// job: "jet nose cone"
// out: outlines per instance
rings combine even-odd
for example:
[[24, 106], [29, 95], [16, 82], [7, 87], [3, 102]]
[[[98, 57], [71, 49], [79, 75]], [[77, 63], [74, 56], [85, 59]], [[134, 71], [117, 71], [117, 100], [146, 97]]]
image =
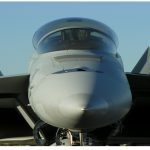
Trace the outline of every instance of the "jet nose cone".
[[81, 72], [66, 73], [60, 74], [50, 75], [36, 84], [34, 88], [30, 90], [29, 101], [30, 99], [31, 106], [38, 116], [44, 121], [49, 124], [54, 126], [63, 128], [76, 130], [77, 129], [94, 129], [106, 126], [111, 124], [122, 118], [129, 110], [132, 101], [130, 92], [129, 87], [124, 84], [121, 80], [109, 74], [105, 73]]
[[85, 94], [76, 94], [68, 97], [60, 103], [59, 108], [60, 112], [66, 117], [75, 121], [76, 120], [79, 125], [79, 120], [81, 125], [85, 127], [87, 124], [86, 124], [88, 121], [88, 126], [89, 126], [89, 122], [92, 122], [93, 120], [93, 124], [97, 119], [102, 119], [108, 111], [109, 107], [109, 106], [106, 100], [102, 98], [95, 95]]

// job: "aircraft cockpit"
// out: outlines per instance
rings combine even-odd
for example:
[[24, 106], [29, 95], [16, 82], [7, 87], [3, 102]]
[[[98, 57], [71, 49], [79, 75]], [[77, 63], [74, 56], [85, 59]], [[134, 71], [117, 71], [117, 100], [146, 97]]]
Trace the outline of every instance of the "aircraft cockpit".
[[118, 40], [116, 34], [107, 26], [99, 22], [93, 20], [80, 18], [68, 18], [64, 19], [61, 19], [48, 23], [40, 28], [35, 34], [33, 38], [33, 44], [35, 48], [39, 54], [42, 54], [55, 51], [64, 50], [96, 50], [103, 51], [115, 54], [118, 44]]

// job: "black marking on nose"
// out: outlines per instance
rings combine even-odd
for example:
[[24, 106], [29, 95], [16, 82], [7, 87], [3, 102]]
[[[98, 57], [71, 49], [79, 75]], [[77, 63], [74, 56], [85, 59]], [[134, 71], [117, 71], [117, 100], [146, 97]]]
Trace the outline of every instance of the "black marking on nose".
[[87, 71], [84, 69], [77, 69], [77, 71]]

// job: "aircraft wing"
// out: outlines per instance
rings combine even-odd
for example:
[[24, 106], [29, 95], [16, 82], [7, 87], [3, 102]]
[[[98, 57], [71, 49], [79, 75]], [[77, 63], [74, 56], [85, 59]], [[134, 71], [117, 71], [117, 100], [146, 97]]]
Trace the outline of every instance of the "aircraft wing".
[[7, 93], [27, 93], [27, 92], [29, 81], [30, 74], [22, 74], [24, 75], [9, 76], [1, 76], [0, 79], [0, 94]]
[[129, 83], [132, 94], [133, 101], [133, 103], [136, 98], [140, 98], [144, 99], [145, 98], [150, 97], [150, 75], [144, 74], [138, 74], [126, 73], [127, 78]]
[[[32, 143], [36, 143], [32, 140], [34, 139], [32, 135], [32, 128], [30, 127], [34, 126], [36, 119], [30, 107], [27, 107], [28, 101], [28, 90], [29, 80], [30, 74], [22, 74], [24, 75], [6, 76], [0, 76], [0, 112], [1, 116], [0, 131], [0, 144], [2, 144], [6, 142], [9, 143], [13, 143], [11, 144], [18, 142], [18, 137], [22, 137], [20, 141], [23, 143], [27, 144], [29, 140], [30, 145], [32, 145]], [[12, 142], [7, 142], [10, 141]]]

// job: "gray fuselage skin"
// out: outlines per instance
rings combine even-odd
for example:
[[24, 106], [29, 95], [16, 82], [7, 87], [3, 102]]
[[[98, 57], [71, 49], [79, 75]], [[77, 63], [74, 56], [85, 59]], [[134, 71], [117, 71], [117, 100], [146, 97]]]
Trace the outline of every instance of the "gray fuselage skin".
[[57, 127], [69, 129], [74, 132], [88, 132], [93, 130], [97, 128], [103, 127], [114, 123], [126, 115], [129, 110], [131, 106], [132, 98], [130, 89], [126, 75], [125, 75], [121, 58], [117, 52], [118, 57], [113, 54], [106, 52], [94, 50], [61, 50], [38, 55], [36, 52], [30, 58], [28, 65], [28, 72], [31, 74], [30, 79], [29, 89], [28, 95], [31, 106], [40, 119], [49, 124]]

